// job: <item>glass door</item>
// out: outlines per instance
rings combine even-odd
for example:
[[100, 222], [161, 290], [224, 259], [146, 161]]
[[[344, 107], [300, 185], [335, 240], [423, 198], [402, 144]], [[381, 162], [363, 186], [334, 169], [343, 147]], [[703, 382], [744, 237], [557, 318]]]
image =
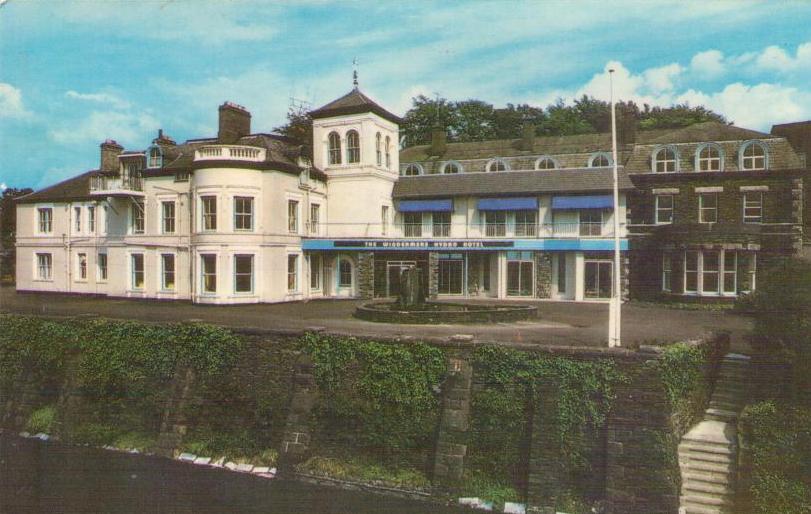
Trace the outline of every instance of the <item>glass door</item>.
[[590, 298], [610, 298], [612, 294], [612, 271], [613, 265], [612, 261], [585, 261], [585, 297]]

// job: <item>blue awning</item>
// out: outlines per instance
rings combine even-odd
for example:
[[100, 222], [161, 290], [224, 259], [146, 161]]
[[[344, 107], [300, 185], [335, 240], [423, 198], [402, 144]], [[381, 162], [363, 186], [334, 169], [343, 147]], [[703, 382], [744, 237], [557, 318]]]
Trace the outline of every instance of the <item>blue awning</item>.
[[538, 201], [537, 197], [509, 197], [507, 198], [480, 198], [477, 202], [477, 208], [481, 211], [493, 211], [516, 210], [534, 210], [538, 209]]
[[452, 199], [435, 199], [433, 200], [403, 200], [398, 203], [398, 210], [401, 212], [453, 212], [453, 203]]
[[587, 195], [585, 196], [557, 196], [553, 198], [552, 205], [552, 209], [557, 209], [561, 210], [566, 209], [609, 209], [613, 207], [613, 195]]

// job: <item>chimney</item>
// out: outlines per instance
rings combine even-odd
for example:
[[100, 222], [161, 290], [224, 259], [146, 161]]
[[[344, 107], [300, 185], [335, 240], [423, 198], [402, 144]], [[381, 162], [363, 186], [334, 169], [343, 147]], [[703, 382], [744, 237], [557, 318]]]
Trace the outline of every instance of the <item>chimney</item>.
[[618, 116], [617, 139], [618, 146], [631, 145], [635, 143], [638, 124], [638, 122], [634, 113], [631, 109], [625, 108], [618, 108]]
[[219, 119], [218, 142], [228, 144], [235, 143], [238, 139], [251, 133], [251, 115], [243, 106], [230, 102], [224, 102], [219, 108]]
[[123, 152], [123, 147], [114, 140], [110, 139], [106, 139], [100, 146], [100, 171], [106, 171], [115, 172], [119, 171], [119, 163], [118, 156]]
[[805, 158], [805, 165], [808, 166], [811, 159], [811, 120], [807, 121], [775, 125], [771, 128], [771, 134], [780, 137], [785, 137], [798, 153], [804, 154]]
[[521, 129], [522, 133], [522, 137], [520, 145], [521, 150], [530, 151], [534, 151], [535, 137], [536, 133], [536, 129], [534, 125], [528, 122], [523, 122]]
[[447, 134], [445, 128], [441, 127], [435, 127], [432, 131], [431, 147], [430, 150], [431, 155], [443, 155], [447, 148]]

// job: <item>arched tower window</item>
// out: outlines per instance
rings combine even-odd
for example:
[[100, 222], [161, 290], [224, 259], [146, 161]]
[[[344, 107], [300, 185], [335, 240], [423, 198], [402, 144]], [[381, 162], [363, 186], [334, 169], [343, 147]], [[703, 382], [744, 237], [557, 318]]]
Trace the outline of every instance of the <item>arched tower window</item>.
[[768, 153], [764, 143], [757, 141], [751, 141], [746, 143], [741, 147], [740, 156], [740, 170], [763, 170], [767, 168], [768, 160]]
[[329, 151], [329, 160], [328, 158], [329, 164], [334, 165], [341, 164], [342, 161], [341, 156], [341, 142], [340, 135], [336, 132], [331, 132], [328, 137]]
[[150, 148], [148, 152], [147, 167], [150, 168], [158, 168], [162, 167], [163, 163], [163, 159], [162, 152], [159, 146], [155, 145]]
[[359, 137], [358, 132], [354, 130], [350, 130], [347, 134], [346, 141], [347, 139], [347, 163], [356, 163], [360, 162], [360, 141]]
[[385, 163], [387, 169], [391, 169], [390, 141], [390, 137], [386, 135], [385, 142]]
[[376, 162], [378, 166], [382, 166], [382, 137], [380, 132], [376, 132], [376, 139], [375, 143], [376, 147]]
[[678, 159], [676, 150], [672, 147], [663, 147], [655, 150], [652, 157], [652, 170], [657, 173], [666, 173], [677, 172], [679, 167], [678, 164]]
[[723, 168], [723, 154], [721, 148], [715, 144], [710, 143], [699, 147], [696, 153], [696, 161], [695, 170], [700, 172], [715, 171], [721, 171]]
[[443, 164], [441, 171], [441, 173], [446, 174], [457, 174], [463, 171], [461, 164], [455, 161], [450, 161]]

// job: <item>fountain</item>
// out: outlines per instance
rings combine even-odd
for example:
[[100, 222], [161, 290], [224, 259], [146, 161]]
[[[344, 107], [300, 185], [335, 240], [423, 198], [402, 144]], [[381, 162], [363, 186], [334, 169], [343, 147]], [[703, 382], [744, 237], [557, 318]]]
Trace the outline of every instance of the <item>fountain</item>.
[[354, 316], [360, 319], [376, 322], [408, 324], [473, 323], [492, 323], [524, 320], [536, 317], [538, 307], [508, 303], [503, 305], [471, 304], [426, 301], [424, 289], [422, 285], [422, 274], [420, 268], [412, 267], [402, 270], [400, 277], [400, 289], [397, 300], [372, 302], [357, 307]]

